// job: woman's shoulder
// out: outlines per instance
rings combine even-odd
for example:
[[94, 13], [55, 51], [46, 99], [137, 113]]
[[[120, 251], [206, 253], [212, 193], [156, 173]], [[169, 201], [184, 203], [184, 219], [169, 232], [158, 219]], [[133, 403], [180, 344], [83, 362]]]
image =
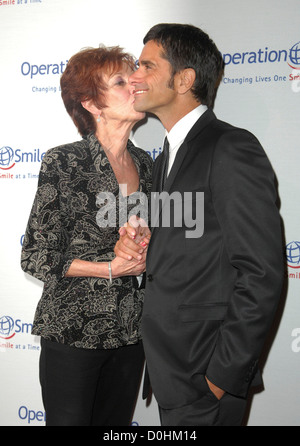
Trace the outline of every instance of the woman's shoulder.
[[84, 139], [70, 143], [65, 143], [47, 150], [43, 158], [43, 163], [50, 164], [59, 162], [61, 164], [68, 163], [80, 160], [86, 160], [87, 154], [88, 142]]
[[69, 143], [62, 144], [58, 146], [52, 148], [47, 151], [46, 152], [45, 156], [60, 157], [64, 157], [70, 155], [75, 155], [73, 156], [79, 155], [80, 152], [88, 147], [88, 142], [84, 139], [81, 140]]
[[146, 164], [150, 167], [152, 167], [153, 163], [153, 159], [152, 158], [147, 151], [134, 145], [132, 141], [130, 140], [128, 141], [129, 149], [129, 150], [133, 152], [139, 159], [142, 163]]

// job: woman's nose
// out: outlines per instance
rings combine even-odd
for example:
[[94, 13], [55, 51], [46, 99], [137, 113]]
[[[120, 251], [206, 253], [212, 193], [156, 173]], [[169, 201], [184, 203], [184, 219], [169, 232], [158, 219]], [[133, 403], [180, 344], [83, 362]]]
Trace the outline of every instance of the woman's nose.
[[134, 83], [133, 85], [130, 81], [129, 83], [129, 91], [131, 95], [134, 94], [135, 88]]

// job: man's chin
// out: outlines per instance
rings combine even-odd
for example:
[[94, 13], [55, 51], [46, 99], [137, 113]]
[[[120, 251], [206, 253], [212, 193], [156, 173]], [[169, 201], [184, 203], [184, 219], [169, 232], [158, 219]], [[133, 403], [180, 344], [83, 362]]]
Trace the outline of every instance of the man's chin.
[[137, 112], [146, 113], [147, 111], [147, 107], [141, 103], [137, 102], [136, 101], [133, 105], [135, 111]]

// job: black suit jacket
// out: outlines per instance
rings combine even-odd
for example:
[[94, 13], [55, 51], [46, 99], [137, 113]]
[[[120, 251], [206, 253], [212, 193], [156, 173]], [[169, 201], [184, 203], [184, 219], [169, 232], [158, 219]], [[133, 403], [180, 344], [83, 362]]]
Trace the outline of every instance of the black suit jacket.
[[[234, 395], [245, 397], [257, 371], [258, 360], [280, 298], [283, 278], [283, 255], [280, 218], [276, 204], [277, 196], [274, 184], [274, 174], [266, 155], [256, 138], [248, 132], [217, 120], [213, 112], [208, 109], [191, 130], [179, 150], [165, 186], [165, 192], [179, 196], [185, 197], [181, 221], [176, 201], [168, 200], [165, 204], [176, 216], [171, 218], [169, 227], [159, 226], [152, 218], [152, 236], [147, 257], [147, 277], [146, 292], [142, 322], [142, 331], [148, 369], [153, 392], [159, 405], [167, 409], [183, 406], [197, 400], [207, 389], [205, 375], [216, 385]], [[200, 234], [202, 204], [204, 211], [204, 230], [202, 236], [191, 238], [190, 222], [195, 218], [199, 224], [196, 234]], [[158, 157], [153, 169], [153, 191], [157, 191], [162, 157]]]

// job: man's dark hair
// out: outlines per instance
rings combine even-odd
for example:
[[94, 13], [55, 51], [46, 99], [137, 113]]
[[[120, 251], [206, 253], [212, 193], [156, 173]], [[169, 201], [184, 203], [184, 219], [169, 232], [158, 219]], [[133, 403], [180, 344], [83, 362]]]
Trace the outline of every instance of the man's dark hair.
[[222, 56], [215, 44], [205, 32], [195, 26], [182, 24], [162, 23], [151, 28], [144, 38], [143, 43], [145, 44], [150, 41], [154, 41], [162, 46], [163, 50], [162, 56], [171, 64], [172, 70], [172, 79], [174, 79], [175, 74], [187, 68], [193, 68], [196, 74], [196, 78], [192, 90], [194, 97], [205, 106], [213, 107], [217, 89], [223, 74], [224, 64]]

